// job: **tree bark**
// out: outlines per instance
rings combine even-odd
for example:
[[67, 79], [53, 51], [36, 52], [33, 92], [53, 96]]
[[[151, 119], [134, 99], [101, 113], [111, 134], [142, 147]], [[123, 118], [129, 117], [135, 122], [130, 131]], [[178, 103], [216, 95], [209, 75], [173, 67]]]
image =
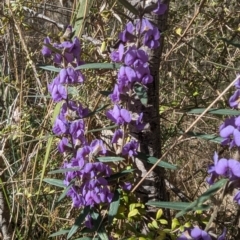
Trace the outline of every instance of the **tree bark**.
[[[161, 154], [160, 129], [159, 100], [159, 70], [161, 55], [162, 55], [164, 39], [162, 35], [160, 41], [160, 45], [158, 48], [153, 50], [145, 49], [149, 56], [149, 61], [151, 74], [153, 77], [153, 83], [148, 85], [148, 104], [145, 108], [140, 102], [141, 101], [135, 102], [132, 106], [132, 111], [143, 112], [144, 116], [144, 122], [149, 122], [149, 129], [141, 133], [136, 135], [133, 128], [130, 129], [131, 135], [138, 139], [140, 146], [140, 151], [148, 155], [160, 158]], [[163, 168], [156, 167], [146, 178], [141, 185], [137, 190], [137, 195], [141, 200], [142, 202], [153, 201], [168, 201], [168, 196], [165, 185], [164, 176], [165, 172]], [[168, 11], [166, 11], [165, 14], [160, 16], [155, 14], [145, 14], [143, 18], [146, 18], [156, 26], [157, 26], [160, 32], [165, 32], [167, 25], [167, 19]], [[140, 177], [144, 177], [152, 165], [144, 162], [139, 159], [135, 159], [136, 166], [140, 172]], [[141, 8], [143, 9], [157, 2], [157, 0], [151, 1], [127, 0], [138, 9]], [[165, 2], [163, 2], [169, 6], [169, 0]], [[157, 211], [153, 208], [148, 210], [151, 211]]]

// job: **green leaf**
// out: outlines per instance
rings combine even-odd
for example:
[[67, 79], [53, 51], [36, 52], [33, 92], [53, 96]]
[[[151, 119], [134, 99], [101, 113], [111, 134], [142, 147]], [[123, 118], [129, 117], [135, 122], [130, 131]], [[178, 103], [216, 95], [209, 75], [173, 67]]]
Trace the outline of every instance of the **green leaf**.
[[[145, 154], [141, 152], [138, 152], [137, 156], [136, 157], [151, 164], [155, 164], [158, 160], [159, 159], [154, 157], [148, 156]], [[177, 168], [177, 166], [171, 164], [164, 161], [160, 161], [160, 163], [158, 163], [158, 166], [168, 169], [176, 170]]]
[[207, 140], [213, 142], [221, 144], [220, 143], [222, 142], [223, 138], [213, 135], [209, 134], [198, 133], [194, 132], [189, 132], [185, 133], [185, 134], [192, 137], [200, 138], [204, 140]]
[[[190, 207], [192, 203], [186, 202], [158, 202], [150, 201], [145, 204], [148, 205], [155, 206], [161, 208], [165, 208], [174, 210], [178, 210], [183, 211]], [[205, 204], [200, 205], [202, 206], [193, 206], [189, 211], [206, 210], [210, 208], [210, 206]]]
[[135, 84], [134, 86], [134, 90], [141, 102], [144, 106], [146, 106], [148, 102], [147, 89], [143, 86], [139, 84]]
[[59, 73], [61, 69], [62, 68], [57, 68], [53, 66], [43, 65], [38, 65], [38, 67], [45, 70]]
[[101, 240], [108, 240], [109, 239], [107, 234], [104, 228], [105, 227], [101, 227], [98, 231], [98, 236], [99, 236]]
[[49, 184], [59, 187], [65, 188], [66, 186], [65, 184], [64, 186], [63, 180], [48, 178], [44, 178], [43, 181]]
[[108, 96], [114, 92], [112, 91], [100, 91], [99, 93], [105, 96]]
[[89, 64], [84, 64], [75, 68], [75, 70], [84, 69], [113, 69], [115, 70], [120, 68], [121, 66], [121, 64], [113, 63], [87, 63]]
[[77, 231], [80, 226], [85, 219], [87, 215], [88, 215], [90, 211], [90, 207], [88, 207], [90, 206], [86, 207], [82, 210], [80, 214], [75, 221], [74, 225], [72, 227], [69, 232], [67, 236], [67, 239], [71, 238]]
[[55, 174], [69, 172], [74, 171], [78, 171], [82, 169], [79, 167], [75, 167], [73, 168], [67, 168], [59, 169], [48, 172], [48, 174]]
[[203, 203], [208, 200], [219, 190], [227, 183], [228, 179], [221, 179], [213, 185], [204, 193], [196, 200], [193, 202], [185, 209], [179, 212], [176, 216], [176, 218], [177, 218], [184, 215], [185, 214], [190, 211], [201, 210], [206, 210], [201, 208], [204, 206]]
[[74, 28], [76, 31], [76, 36], [81, 37], [81, 36], [83, 32], [86, 20], [88, 18], [90, 11], [91, 8], [94, 1], [95, 0], [79, 0], [76, 9], [75, 13], [76, 13], [73, 18], [71, 22], [75, 23]]
[[73, 239], [76, 240], [99, 240], [99, 238], [94, 238], [84, 237], [80, 237], [82, 238]]
[[124, 177], [129, 174], [133, 172], [135, 170], [133, 169], [127, 169], [129, 170], [125, 170], [121, 172], [113, 174], [109, 177], [108, 177], [105, 179], [109, 182], [116, 180], [116, 179]]
[[114, 193], [114, 196], [109, 208], [108, 217], [108, 224], [111, 225], [116, 214], [117, 214], [120, 202], [120, 189], [116, 189]]
[[134, 14], [138, 16], [139, 15], [139, 11], [132, 5], [126, 0], [118, 0], [121, 4], [131, 12]]
[[[236, 116], [240, 115], [240, 111], [239, 110], [225, 109], [217, 109], [212, 108], [206, 112], [212, 114], [225, 115]], [[198, 108], [194, 109], [192, 109], [186, 113], [190, 114], [200, 114], [205, 111], [206, 108]]]
[[113, 162], [125, 160], [125, 158], [121, 157], [97, 157], [97, 159], [101, 162]]
[[234, 42], [230, 40], [228, 40], [225, 38], [219, 38], [228, 44], [238, 48], [240, 48], [240, 42], [236, 43], [238, 42]]
[[228, 69], [238, 71], [240, 70], [237, 68], [235, 68], [227, 66], [217, 63], [210, 61], [204, 61], [210, 63], [216, 66], [220, 66], [219, 67]]
[[73, 183], [72, 181], [64, 190], [60, 196], [59, 197], [57, 201], [58, 202], [60, 202], [66, 195], [71, 187], [72, 187]]
[[113, 126], [109, 126], [107, 127], [101, 128], [90, 130], [86, 133], [97, 132], [104, 130], [113, 129], [118, 127], [118, 125], [111, 125]]
[[108, 107], [110, 104], [107, 104], [99, 108], [92, 112], [91, 112], [84, 117], [85, 118], [87, 118], [96, 114], [96, 113], [101, 111]]
[[54, 237], [68, 233], [70, 230], [71, 229], [62, 229], [50, 235], [49, 238], [52, 237]]

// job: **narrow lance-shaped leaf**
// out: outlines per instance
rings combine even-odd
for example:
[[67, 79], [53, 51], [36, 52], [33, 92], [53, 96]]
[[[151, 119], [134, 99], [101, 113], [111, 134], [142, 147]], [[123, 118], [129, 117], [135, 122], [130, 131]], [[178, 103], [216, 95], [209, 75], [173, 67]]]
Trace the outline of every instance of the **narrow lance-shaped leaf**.
[[112, 69], [116, 70], [120, 68], [121, 66], [121, 64], [113, 63], [86, 63], [88, 64], [84, 64], [75, 68], [75, 70], [86, 69]]
[[44, 178], [43, 181], [47, 183], [58, 187], [62, 187], [62, 188], [66, 187], [63, 182], [63, 180], [56, 179], [50, 178]]
[[139, 15], [139, 11], [131, 4], [126, 0], [118, 0], [125, 8], [134, 14], [138, 16]]
[[62, 229], [50, 235], [49, 238], [52, 237], [54, 237], [66, 234], [67, 233], [71, 230], [69, 229]]
[[[207, 113], [221, 115], [225, 115], [236, 116], [240, 115], [240, 111], [239, 110], [227, 109], [216, 109], [212, 108], [208, 110]], [[207, 108], [194, 108], [196, 109], [192, 109], [186, 113], [190, 114], [199, 114], [203, 113], [206, 109]]]
[[204, 193], [196, 200], [192, 203], [185, 209], [179, 212], [176, 216], [176, 218], [182, 216], [188, 212], [191, 211], [196, 210], [196, 208], [198, 208], [202, 207], [204, 202], [208, 200], [212, 196], [227, 183], [228, 179], [221, 179], [213, 185]]
[[117, 214], [120, 202], [120, 190], [118, 189], [116, 189], [114, 195], [112, 202], [111, 202], [108, 214], [108, 224], [111, 225], [116, 214]]
[[89, 207], [85, 207], [75, 221], [74, 225], [72, 227], [69, 232], [67, 236], [67, 239], [71, 238], [77, 231], [80, 226], [85, 219], [87, 215], [88, 215], [90, 211], [90, 207], [88, 206]]

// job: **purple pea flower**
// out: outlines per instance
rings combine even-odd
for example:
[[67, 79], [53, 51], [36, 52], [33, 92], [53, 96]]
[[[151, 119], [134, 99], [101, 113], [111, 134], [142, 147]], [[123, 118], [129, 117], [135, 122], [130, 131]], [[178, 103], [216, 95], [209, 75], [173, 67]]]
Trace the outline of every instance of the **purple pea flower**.
[[69, 143], [68, 138], [64, 137], [63, 137], [58, 144], [58, 149], [60, 153], [66, 152], [67, 151], [71, 149], [71, 145]]
[[148, 61], [148, 57], [147, 53], [143, 50], [141, 49], [137, 49], [136, 46], [131, 46], [126, 52], [124, 60], [124, 63], [129, 66], [134, 64], [135, 67], [140, 65], [140, 66], [147, 62]]
[[[181, 236], [176, 239], [178, 240], [186, 240], [190, 239], [197, 240], [212, 240], [212, 239], [208, 233], [204, 231], [197, 227], [192, 228], [194, 229], [188, 229], [186, 232], [182, 233], [182, 235]], [[189, 238], [190, 237], [192, 238]]]
[[53, 128], [52, 130], [54, 134], [60, 136], [58, 135], [67, 134], [68, 132], [68, 125], [67, 121], [64, 121], [62, 120], [58, 117], [57, 117], [54, 123]]
[[142, 131], [144, 128], [146, 124], [143, 122], [143, 113], [140, 113], [137, 120], [136, 121], [136, 128], [140, 131]]
[[119, 139], [123, 137], [123, 133], [122, 130], [118, 129], [114, 132], [111, 143], [117, 143]]
[[152, 11], [154, 13], [158, 15], [162, 15], [166, 12], [167, 8], [167, 5], [162, 3], [162, 0], [158, 0], [157, 7], [157, 8]]
[[138, 33], [139, 31], [141, 35], [142, 34], [146, 33], [149, 29], [153, 29], [154, 27], [152, 23], [147, 19], [146, 18], [142, 18], [140, 21], [139, 18], [136, 22], [136, 30]]
[[120, 97], [119, 86], [116, 84], [115, 83], [114, 89], [112, 94], [110, 94], [110, 99], [111, 99], [113, 103], [118, 103], [116, 102], [120, 101]]
[[234, 86], [235, 84], [235, 88], [240, 89], [240, 74], [237, 74], [237, 81], [236, 79]]
[[226, 119], [224, 123], [220, 126], [219, 131], [220, 129], [220, 135], [223, 139], [221, 143], [224, 145], [230, 145], [230, 148], [237, 146], [240, 146], [240, 130], [239, 132], [240, 124], [240, 116], [238, 117], [234, 117], [233, 115], [233, 117]]
[[239, 109], [240, 107], [240, 89], [236, 90], [234, 94], [230, 97], [229, 101], [229, 105], [233, 108]]
[[123, 155], [127, 155], [131, 157], [135, 155], [137, 155], [138, 142], [134, 140], [132, 140], [128, 143], [127, 143], [123, 146], [122, 153]]
[[111, 52], [110, 57], [113, 62], [121, 62], [123, 58], [124, 52], [124, 45], [122, 44], [120, 44], [118, 48], [118, 50], [114, 51]]
[[57, 102], [67, 99], [67, 92], [64, 86], [61, 84], [60, 83], [59, 75], [51, 82], [53, 83], [48, 84], [48, 90], [50, 93], [52, 97], [53, 101]]
[[[48, 57], [50, 57], [52, 53], [51, 49], [45, 45], [43, 45], [43, 47], [41, 51], [43, 55], [43, 56]], [[50, 38], [48, 37], [47, 36], [44, 40], [44, 44], [51, 44]]]
[[240, 191], [238, 191], [234, 197], [233, 200], [236, 201], [240, 206]]
[[118, 82], [119, 92], [122, 93], [126, 93], [134, 82], [137, 80], [136, 73], [131, 67], [127, 66], [123, 66], [119, 69], [118, 76]]
[[158, 29], [155, 26], [153, 29], [149, 29], [144, 35], [143, 42], [143, 44], [151, 49], [154, 49], [160, 46], [160, 41], [159, 43], [160, 38], [160, 34]]
[[229, 160], [222, 158], [224, 159], [220, 159], [217, 164], [215, 169], [217, 174], [225, 176], [231, 178], [229, 179], [234, 179], [238, 177], [240, 177], [240, 162], [234, 159], [229, 159]]
[[70, 125], [69, 132], [72, 136], [74, 139], [78, 139], [82, 141], [84, 141], [84, 136], [85, 124], [83, 120], [81, 119], [73, 121]]
[[121, 109], [120, 106], [116, 105], [115, 104], [113, 109], [106, 112], [106, 116], [115, 123], [119, 125], [121, 125], [125, 123], [129, 123], [131, 120], [131, 116], [129, 112], [125, 109]]
[[210, 177], [208, 177], [206, 181], [208, 182], [208, 184], [212, 185], [217, 177], [218, 177], [218, 174], [217, 174], [215, 169], [218, 162], [218, 155], [215, 151], [214, 155], [213, 160], [214, 158], [214, 164], [211, 164], [208, 168], [208, 173], [211, 174]]
[[123, 42], [128, 42], [128, 41], [130, 42], [135, 40], [134, 31], [135, 33], [135, 27], [132, 22], [128, 22], [126, 25], [125, 29], [124, 30], [124, 31], [119, 34], [119, 39]]

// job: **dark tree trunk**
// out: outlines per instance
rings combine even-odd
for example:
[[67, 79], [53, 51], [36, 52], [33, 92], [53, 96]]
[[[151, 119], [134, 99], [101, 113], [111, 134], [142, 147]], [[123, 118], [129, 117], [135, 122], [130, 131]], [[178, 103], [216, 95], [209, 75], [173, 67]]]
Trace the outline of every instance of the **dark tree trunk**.
[[[160, 42], [160, 47], [156, 49], [152, 50], [146, 49], [149, 56], [149, 61], [151, 73], [154, 79], [153, 83], [148, 85], [148, 104], [146, 108], [139, 102], [135, 102], [131, 110], [136, 110], [144, 112], [144, 121], [149, 123], [150, 125], [149, 129], [138, 135], [134, 134], [134, 129], [130, 129], [132, 135], [137, 138], [140, 143], [140, 151], [151, 156], [158, 158], [160, 158], [161, 154], [160, 129], [159, 102], [159, 69], [160, 61], [163, 49], [163, 44], [164, 40], [162, 35]], [[156, 167], [146, 178], [141, 185], [137, 190], [137, 195], [144, 203], [150, 200], [159, 201], [167, 201], [168, 199], [164, 178], [164, 168]], [[168, 11], [163, 15], [159, 16], [155, 14], [145, 14], [144, 17], [151, 21], [155, 26], [157, 26], [161, 33], [166, 30], [167, 22], [167, 17]], [[136, 165], [140, 173], [140, 177], [144, 177], [149, 169], [153, 166], [152, 165], [144, 163], [140, 160], [136, 158]], [[128, 0], [132, 5], [139, 9], [139, 7], [144, 8], [157, 2], [156, 0], [150, 1]], [[169, 1], [166, 2], [168, 6]], [[145, 7], [143, 5], [145, 1]], [[154, 209], [149, 210], [155, 211]]]

